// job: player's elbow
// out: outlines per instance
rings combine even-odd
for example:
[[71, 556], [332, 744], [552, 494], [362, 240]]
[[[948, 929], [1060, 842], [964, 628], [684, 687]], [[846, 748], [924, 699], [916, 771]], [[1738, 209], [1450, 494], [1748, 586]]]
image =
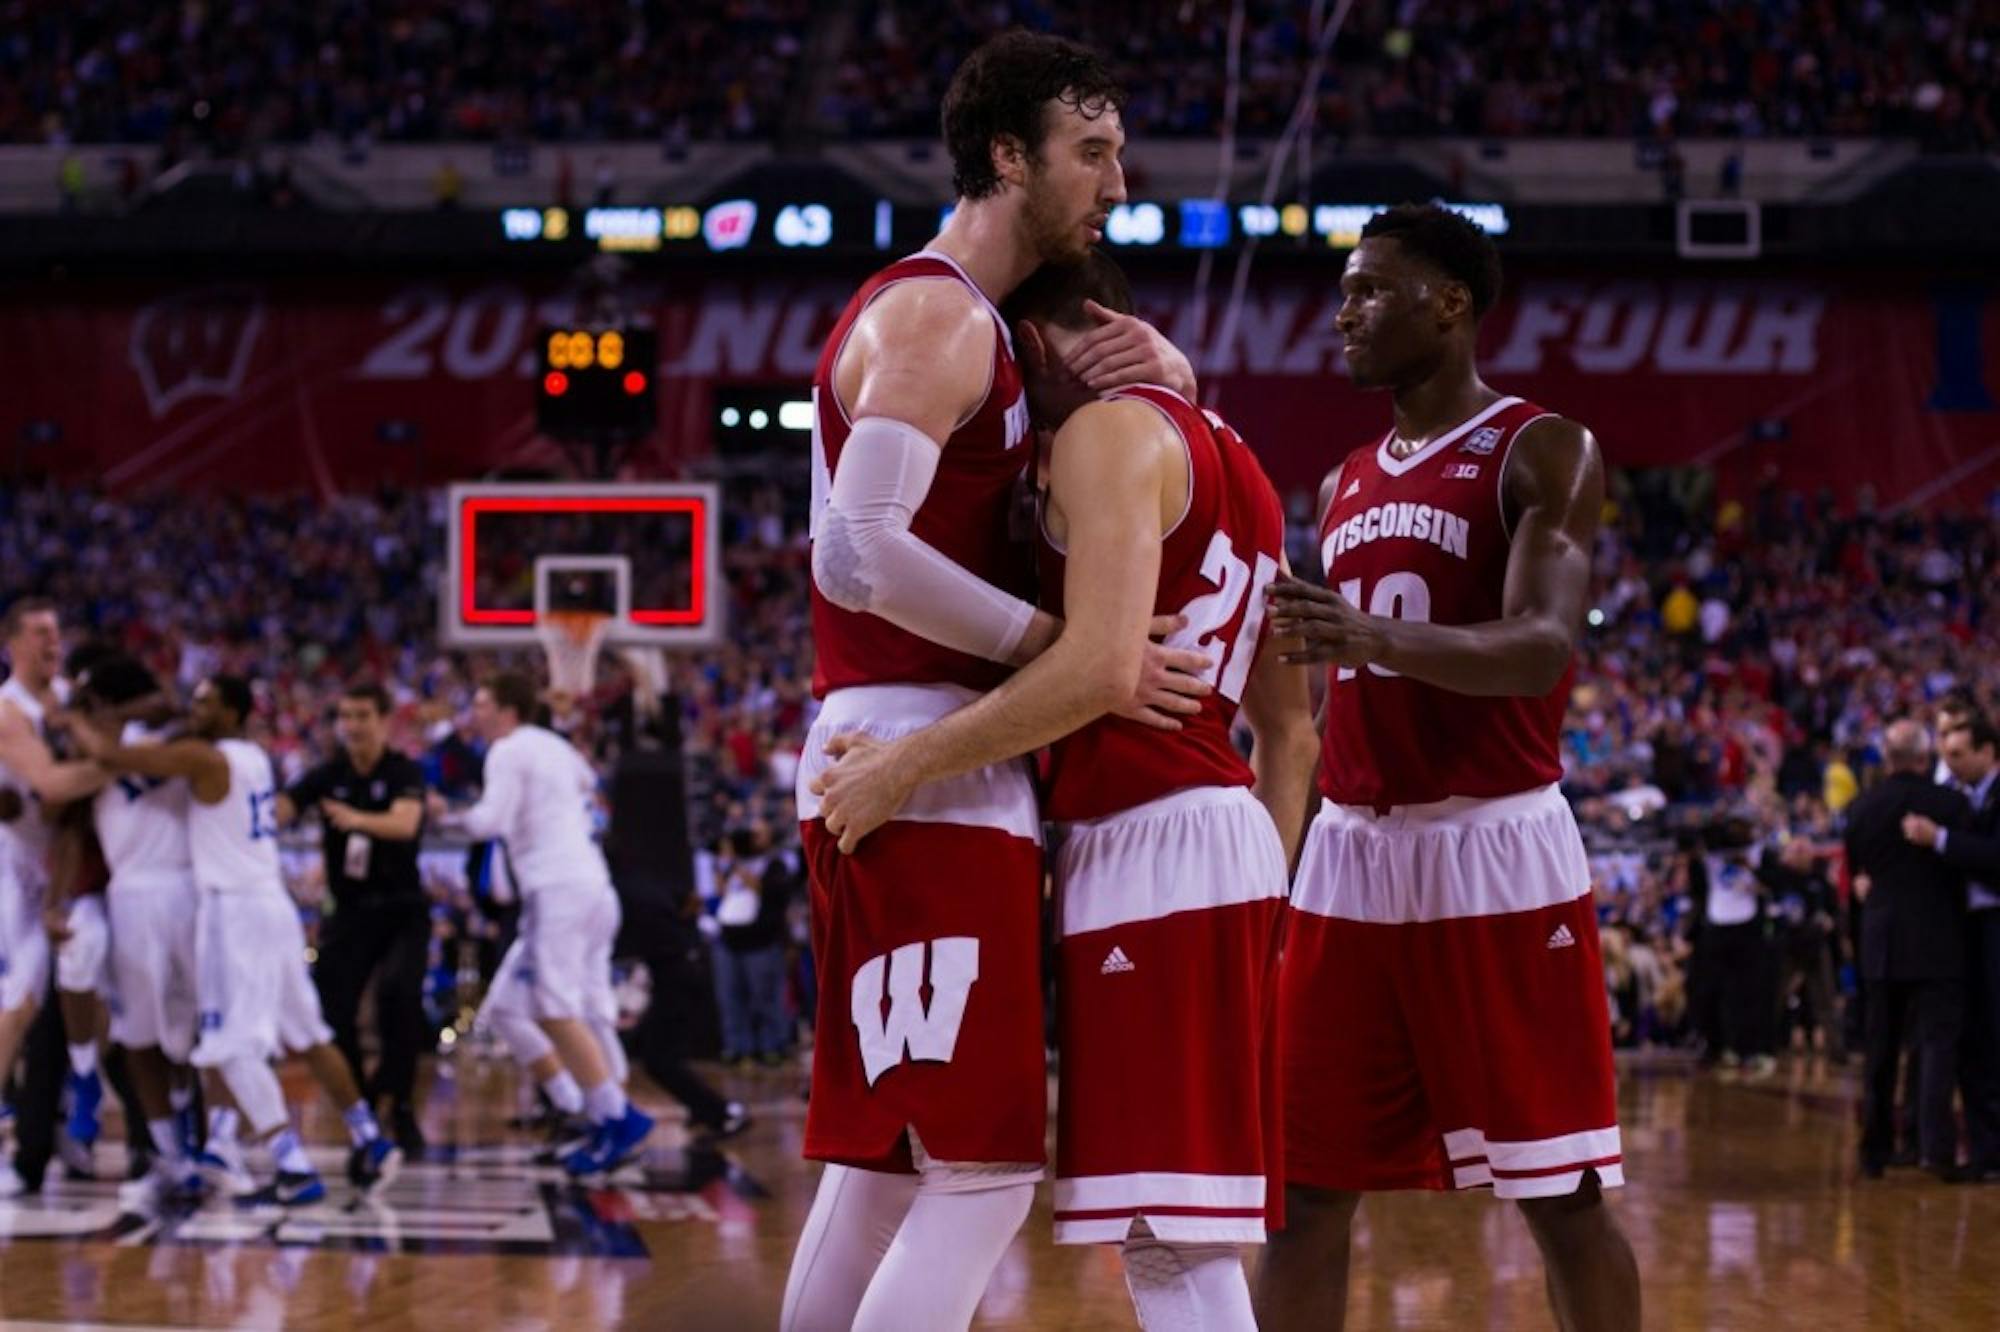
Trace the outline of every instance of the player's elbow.
[[1515, 682], [1519, 693], [1532, 697], [1546, 696], [1559, 685], [1572, 662], [1575, 646], [1573, 636], [1564, 626], [1554, 620], [1542, 619], [1534, 625], [1520, 660], [1520, 678]]
[[1309, 766], [1318, 759], [1319, 738], [1310, 713], [1296, 709], [1268, 710], [1252, 708], [1246, 697], [1244, 713], [1252, 738], [1252, 751], [1260, 768], [1291, 770]]
[[832, 605], [851, 612], [868, 612], [877, 608], [876, 590], [882, 585], [878, 566], [883, 534], [852, 518], [836, 505], [829, 504], [823, 514], [821, 530], [812, 545], [811, 566], [814, 585]]

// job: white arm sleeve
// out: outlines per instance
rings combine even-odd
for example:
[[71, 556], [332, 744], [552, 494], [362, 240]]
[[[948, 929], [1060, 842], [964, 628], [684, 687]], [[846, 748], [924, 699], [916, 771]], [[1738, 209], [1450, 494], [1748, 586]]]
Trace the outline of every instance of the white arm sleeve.
[[813, 578], [821, 593], [842, 609], [873, 614], [939, 645], [998, 662], [1007, 663], [1034, 618], [1034, 606], [981, 580], [911, 533], [909, 525], [932, 485], [941, 456], [941, 446], [912, 426], [882, 416], [856, 420], [841, 453], [812, 553]]

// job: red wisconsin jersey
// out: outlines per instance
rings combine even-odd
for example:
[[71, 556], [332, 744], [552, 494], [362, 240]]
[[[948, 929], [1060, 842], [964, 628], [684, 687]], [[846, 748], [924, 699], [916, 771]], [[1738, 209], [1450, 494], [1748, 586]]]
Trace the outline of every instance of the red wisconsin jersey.
[[[824, 347], [813, 380], [812, 535], [818, 536], [821, 516], [852, 424], [833, 387], [834, 367], [851, 328], [871, 301], [893, 284], [917, 278], [962, 281], [991, 310], [996, 332], [989, 387], [981, 404], [945, 442], [936, 478], [910, 526], [913, 534], [979, 578], [1022, 597], [1032, 594], [1032, 551], [1013, 524], [1018, 486], [1033, 450], [1020, 447], [1028, 437], [1028, 412], [1009, 334], [999, 313], [953, 259], [927, 251], [898, 260], [869, 278], [848, 303]], [[844, 610], [824, 598], [815, 582], [810, 595], [815, 654], [814, 694], [857, 685], [950, 683], [987, 691], [1005, 678], [1009, 668], [935, 644], [871, 614]]]
[[[1357, 607], [1376, 615], [1456, 626], [1500, 619], [1511, 537], [1502, 509], [1501, 480], [1512, 446], [1526, 424], [1551, 414], [1516, 397], [1506, 397], [1486, 408], [1407, 459], [1397, 460], [1388, 452], [1388, 439], [1348, 457], [1320, 529], [1327, 584]], [[1558, 739], [1574, 665], [1553, 690], [1539, 698], [1475, 697], [1448, 691], [1377, 668], [1330, 668], [1320, 771], [1320, 791], [1338, 804], [1381, 806], [1428, 803], [1451, 797], [1497, 797], [1549, 784], [1561, 778]]]
[[[1147, 385], [1111, 393], [1106, 400], [1139, 400], [1161, 411], [1188, 448], [1190, 489], [1187, 511], [1164, 539], [1154, 614], [1187, 616], [1188, 625], [1167, 642], [1209, 654], [1208, 680], [1216, 689], [1180, 732], [1166, 733], [1118, 717], [1104, 717], [1051, 746], [1047, 767], [1046, 818], [1063, 821], [1099, 818], [1193, 786], [1249, 786], [1253, 774], [1230, 740], [1231, 727], [1265, 634], [1265, 589], [1277, 576], [1283, 549], [1284, 521], [1279, 499], [1251, 450], [1229, 425], [1168, 389]], [[1061, 616], [1065, 556], [1042, 525], [1037, 543], [1044, 605]]]

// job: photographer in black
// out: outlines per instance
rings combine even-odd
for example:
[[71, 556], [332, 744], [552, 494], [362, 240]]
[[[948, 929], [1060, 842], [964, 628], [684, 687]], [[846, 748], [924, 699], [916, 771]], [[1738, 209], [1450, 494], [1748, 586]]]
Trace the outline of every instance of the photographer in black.
[[1827, 1059], [1836, 1066], [1846, 1062], [1845, 1019], [1836, 977], [1842, 938], [1839, 898], [1827, 872], [1827, 857], [1834, 848], [1820, 849], [1804, 836], [1789, 836], [1778, 846], [1764, 848], [1754, 874], [1768, 891], [1778, 931], [1779, 978], [1775, 994], [1780, 1037], [1787, 1031], [1782, 1016], [1795, 991], [1809, 1019], [1807, 1050], [1811, 1050], [1810, 1030], [1818, 1030]]
[[359, 1075], [364, 1067], [357, 1028], [362, 993], [373, 978], [381, 1060], [362, 1085], [370, 1105], [386, 1097], [392, 1133], [408, 1157], [416, 1160], [425, 1148], [414, 1106], [418, 1056], [431, 1037], [421, 1004], [430, 933], [429, 908], [418, 869], [418, 841], [424, 820], [424, 779], [417, 762], [385, 744], [390, 698], [380, 685], [358, 682], [343, 693], [335, 716], [340, 753], [315, 768], [279, 796], [278, 815], [287, 824], [314, 810], [322, 817], [326, 880], [334, 907], [323, 927], [315, 973], [325, 1016], [350, 1067]]

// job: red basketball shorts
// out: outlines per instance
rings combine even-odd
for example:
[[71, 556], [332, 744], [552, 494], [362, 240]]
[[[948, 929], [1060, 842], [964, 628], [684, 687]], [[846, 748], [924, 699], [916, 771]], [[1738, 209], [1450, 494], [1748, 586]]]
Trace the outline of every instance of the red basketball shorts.
[[1141, 1218], [1162, 1241], [1260, 1243], [1282, 1191], [1276, 1186], [1281, 1105], [1275, 1084], [1276, 955], [1288, 874], [1280, 839], [1266, 811], [1242, 788], [1194, 788], [1103, 819], [1069, 826], [1057, 856], [1060, 1078], [1055, 1234], [1057, 1243], [1120, 1242]]
[[1567, 1195], [1591, 1169], [1607, 1187], [1624, 1182], [1605, 987], [1584, 850], [1567, 803], [1553, 786], [1495, 800], [1460, 799], [1394, 809], [1385, 815], [1327, 803], [1309, 830], [1294, 891], [1280, 975], [1287, 1181], [1352, 1191], [1489, 1187], [1507, 1199]]
[[1045, 1158], [1047, 1086], [1039, 941], [1043, 878], [1039, 815], [1025, 764], [1011, 763], [922, 787], [895, 820], [867, 835], [853, 855], [843, 855], [821, 821], [807, 784], [828, 765], [822, 750], [827, 735], [858, 728], [887, 739], [909, 732], [975, 697], [953, 686], [848, 688], [830, 696], [805, 745], [797, 788], [820, 979], [811, 1092], [804, 1147], [806, 1157], [877, 1170], [908, 1172], [924, 1159], [945, 1163], [1041, 1165]]

